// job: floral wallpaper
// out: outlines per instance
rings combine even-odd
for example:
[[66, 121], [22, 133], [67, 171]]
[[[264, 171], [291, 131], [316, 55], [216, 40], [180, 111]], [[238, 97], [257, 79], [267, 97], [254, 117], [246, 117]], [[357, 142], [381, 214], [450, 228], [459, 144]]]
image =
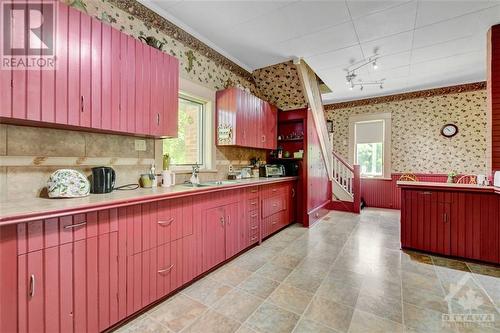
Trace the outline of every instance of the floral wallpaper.
[[[158, 27], [160, 18], [154, 13], [146, 9], [136, 1], [98, 0], [64, 0], [64, 2], [106, 23], [123, 32], [136, 38], [143, 37], [153, 37], [163, 44], [162, 50], [167, 53], [179, 59], [180, 75], [185, 78], [216, 90], [223, 89], [228, 86], [236, 86], [249, 90], [257, 95], [258, 91], [251, 75], [233, 63], [233, 68], [220, 59], [214, 57], [213, 52], [206, 51], [203, 55], [184, 44], [191, 44], [196, 40], [182, 42], [176, 39], [177, 31], [170, 36]], [[144, 20], [138, 18], [138, 14], [155, 16]], [[128, 7], [128, 13], [115, 5], [115, 1], [121, 7]], [[183, 31], [179, 29], [179, 33]]]
[[283, 110], [288, 110], [302, 108], [308, 105], [304, 96], [300, 78], [296, 68], [292, 61], [287, 62], [255, 70], [253, 73], [256, 83], [263, 97]]
[[[343, 157], [347, 158], [348, 152], [348, 122], [351, 115], [374, 113], [391, 112], [392, 116], [392, 172], [437, 173], [446, 173], [453, 171], [460, 173], [485, 173], [487, 169], [487, 158], [486, 154], [487, 144], [486, 136], [487, 130], [487, 113], [486, 90], [479, 90], [461, 93], [457, 93], [390, 102], [335, 109], [326, 110], [327, 118], [334, 122], [333, 146]], [[448, 123], [452, 123], [458, 126], [459, 132], [454, 138], [445, 138], [440, 133], [442, 126]]]

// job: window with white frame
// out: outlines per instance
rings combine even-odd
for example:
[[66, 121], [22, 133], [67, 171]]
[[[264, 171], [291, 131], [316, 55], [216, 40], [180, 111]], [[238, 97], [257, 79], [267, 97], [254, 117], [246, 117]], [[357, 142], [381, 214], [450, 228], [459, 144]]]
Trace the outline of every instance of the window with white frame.
[[207, 110], [207, 102], [203, 100], [184, 94], [180, 94], [178, 106], [178, 134], [177, 138], [169, 138], [163, 140], [163, 154], [169, 154], [172, 168], [175, 170], [190, 169], [192, 165], [198, 164], [203, 169], [210, 168], [210, 158], [206, 156], [210, 153], [208, 133], [207, 129], [210, 124], [210, 117]]
[[360, 165], [361, 177], [390, 177], [390, 154], [391, 150], [390, 143], [390, 131], [391, 121], [390, 114], [374, 114], [372, 115], [358, 115], [350, 117], [350, 159], [352, 163]]

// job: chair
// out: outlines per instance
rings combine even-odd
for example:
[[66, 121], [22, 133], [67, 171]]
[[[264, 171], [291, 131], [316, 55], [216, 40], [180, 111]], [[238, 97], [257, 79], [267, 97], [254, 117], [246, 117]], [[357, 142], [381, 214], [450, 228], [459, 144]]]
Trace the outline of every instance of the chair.
[[459, 177], [459, 179], [455, 182], [458, 184], [477, 184], [477, 177], [474, 175], [463, 175]]
[[399, 181], [409, 181], [416, 182], [418, 181], [418, 177], [415, 175], [411, 173], [405, 173], [400, 176]]

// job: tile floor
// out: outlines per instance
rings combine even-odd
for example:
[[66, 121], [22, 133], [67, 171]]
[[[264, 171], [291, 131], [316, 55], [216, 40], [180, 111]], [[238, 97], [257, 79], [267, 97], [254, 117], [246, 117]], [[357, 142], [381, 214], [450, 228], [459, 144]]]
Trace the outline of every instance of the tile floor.
[[[202, 279], [140, 317], [120, 328], [117, 332], [204, 332], [272, 333], [391, 332], [500, 332], [500, 268], [469, 263], [399, 250], [399, 211], [366, 209], [359, 215], [332, 211], [310, 230], [296, 225], [291, 226]], [[466, 319], [485, 319], [482, 323], [461, 321], [443, 326], [442, 314], [481, 314]]]

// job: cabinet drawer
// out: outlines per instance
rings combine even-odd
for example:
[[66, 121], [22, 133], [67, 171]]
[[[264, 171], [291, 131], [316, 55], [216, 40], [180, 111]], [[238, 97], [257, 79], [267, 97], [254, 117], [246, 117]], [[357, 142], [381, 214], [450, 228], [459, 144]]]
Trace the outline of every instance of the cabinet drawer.
[[254, 210], [258, 210], [259, 208], [259, 200], [257, 196], [256, 198], [254, 198], [247, 200], [247, 209], [245, 209], [249, 212]]
[[258, 226], [259, 224], [259, 215], [257, 210], [253, 211], [248, 212], [247, 219], [249, 227], [250, 226]]
[[49, 219], [17, 224], [18, 255], [44, 249], [65, 244], [116, 231], [118, 230], [118, 222], [117, 209], [110, 209], [81, 214], [71, 215]]
[[256, 197], [258, 196], [259, 190], [258, 186], [251, 186], [253, 187], [246, 188], [245, 191], [247, 195], [248, 198]]
[[262, 206], [262, 218], [265, 218], [276, 213], [287, 209], [286, 204], [286, 199], [285, 195], [278, 195], [267, 199], [263, 199]]

